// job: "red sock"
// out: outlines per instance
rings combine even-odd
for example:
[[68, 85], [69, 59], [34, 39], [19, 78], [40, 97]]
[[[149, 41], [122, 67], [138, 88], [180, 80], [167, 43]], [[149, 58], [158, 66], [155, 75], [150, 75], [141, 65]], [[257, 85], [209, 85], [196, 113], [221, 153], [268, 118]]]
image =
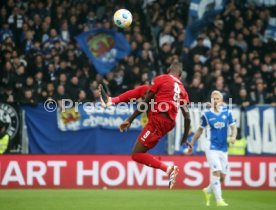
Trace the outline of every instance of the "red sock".
[[131, 100], [129, 99], [137, 99], [143, 97], [146, 92], [147, 91], [149, 87], [147, 85], [144, 85], [140, 86], [132, 90], [126, 91], [126, 92], [122, 94], [117, 97], [112, 98], [112, 103], [116, 104], [122, 102], [127, 102]]
[[153, 168], [160, 169], [165, 172], [167, 172], [167, 170], [168, 166], [157, 159], [153, 156], [147, 153], [134, 153], [136, 154], [132, 154], [132, 159], [137, 162], [143, 164], [144, 164], [148, 166]]

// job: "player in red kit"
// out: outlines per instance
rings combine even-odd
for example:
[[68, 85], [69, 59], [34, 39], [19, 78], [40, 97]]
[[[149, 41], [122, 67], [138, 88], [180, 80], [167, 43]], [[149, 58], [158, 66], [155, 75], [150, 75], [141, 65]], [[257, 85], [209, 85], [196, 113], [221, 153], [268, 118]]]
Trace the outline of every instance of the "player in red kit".
[[182, 143], [186, 143], [191, 147], [187, 141], [188, 134], [190, 126], [190, 120], [189, 111], [186, 105], [189, 101], [187, 93], [184, 88], [182, 82], [179, 80], [182, 72], [182, 63], [173, 63], [170, 67], [167, 74], [158, 76], [154, 79], [153, 83], [146, 92], [144, 101], [140, 103], [140, 110], [137, 109], [129, 118], [120, 125], [120, 131], [122, 132], [127, 130], [130, 126], [133, 120], [145, 110], [145, 104], [150, 104], [154, 98], [154, 106], [151, 110], [147, 110], [150, 114], [148, 122], [137, 139], [132, 152], [132, 159], [135, 161], [157, 169], [161, 169], [169, 175], [169, 188], [172, 189], [176, 182], [176, 177], [178, 173], [179, 169], [177, 166], [168, 166], [150, 154], [146, 152], [156, 145], [162, 136], [169, 132], [175, 125], [175, 120], [180, 104], [182, 113], [185, 119], [185, 130], [182, 139]]

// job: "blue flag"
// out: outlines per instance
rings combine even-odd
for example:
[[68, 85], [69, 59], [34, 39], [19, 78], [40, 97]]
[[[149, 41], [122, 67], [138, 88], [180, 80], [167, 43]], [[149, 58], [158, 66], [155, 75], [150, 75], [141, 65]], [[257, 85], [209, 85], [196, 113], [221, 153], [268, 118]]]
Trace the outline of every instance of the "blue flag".
[[189, 19], [188, 24], [186, 28], [186, 34], [184, 42], [184, 47], [189, 47], [201, 32], [204, 28], [204, 27], [210, 23], [212, 23], [217, 15], [222, 12], [225, 6], [226, 2], [226, 0], [208, 0], [210, 1], [202, 0], [192, 0], [190, 1], [189, 12]]
[[128, 42], [122, 33], [117, 32], [113, 30], [101, 29], [94, 29], [83, 33], [76, 37], [75, 38], [82, 49], [93, 64], [98, 72], [101, 74], [105, 74], [109, 72], [118, 62], [118, 61], [126, 56], [131, 52], [131, 48]]

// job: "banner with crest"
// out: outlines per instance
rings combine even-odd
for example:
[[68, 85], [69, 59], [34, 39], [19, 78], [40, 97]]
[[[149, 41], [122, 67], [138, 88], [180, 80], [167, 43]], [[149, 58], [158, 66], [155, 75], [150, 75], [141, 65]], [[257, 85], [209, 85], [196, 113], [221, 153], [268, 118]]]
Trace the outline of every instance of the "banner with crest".
[[117, 32], [113, 30], [101, 29], [94, 29], [83, 33], [76, 37], [75, 38], [81, 48], [89, 59], [93, 64], [98, 72], [103, 75], [111, 71], [113, 67], [117, 64], [119, 60], [123, 58], [129, 54], [131, 50], [131, 48], [128, 42], [122, 33]]
[[[88, 108], [84, 106], [78, 106], [78, 112], [76, 112], [75, 108], [68, 109], [61, 111], [60, 109], [57, 113], [58, 123], [58, 128], [62, 131], [74, 131], [94, 128], [97, 127], [101, 127], [105, 129], [114, 129], [118, 130], [119, 125], [125, 120], [134, 112], [134, 108], [130, 106], [126, 107], [114, 106], [109, 107], [105, 109], [100, 107], [90, 107]], [[141, 130], [147, 122], [146, 112], [135, 119], [132, 124], [131, 127], [132, 130]]]

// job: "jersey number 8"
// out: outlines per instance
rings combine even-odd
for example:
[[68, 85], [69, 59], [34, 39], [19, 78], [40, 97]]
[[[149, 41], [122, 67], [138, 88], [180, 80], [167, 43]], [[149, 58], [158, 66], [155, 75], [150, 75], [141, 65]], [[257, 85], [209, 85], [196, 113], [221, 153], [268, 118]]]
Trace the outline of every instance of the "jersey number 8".
[[180, 88], [178, 84], [178, 83], [175, 82], [174, 85], [174, 93], [173, 100], [178, 103], [179, 103], [180, 97]]

